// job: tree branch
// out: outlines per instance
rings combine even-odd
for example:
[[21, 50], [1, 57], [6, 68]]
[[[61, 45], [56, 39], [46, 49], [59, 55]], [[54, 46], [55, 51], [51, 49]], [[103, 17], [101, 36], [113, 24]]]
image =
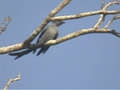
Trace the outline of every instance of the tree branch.
[[120, 16], [115, 15], [110, 21], [109, 19], [109, 22], [105, 25], [104, 29], [105, 27], [107, 29], [113, 22], [114, 21], [118, 19], [120, 19]]
[[19, 73], [17, 77], [13, 79], [9, 79], [7, 83], [4, 88], [4, 90], [7, 90], [8, 88], [11, 84], [12, 83], [16, 81], [21, 79], [21, 75]]
[[[108, 8], [112, 5], [115, 4], [120, 4], [118, 1], [109, 2], [109, 3], [104, 6], [105, 1], [103, 0], [102, 8], [103, 7], [102, 9], [104, 13], [107, 9]], [[100, 24], [101, 25], [105, 18], [106, 14], [103, 13], [100, 17], [97, 23], [95, 24], [94, 28], [97, 28], [95, 29], [99, 28]]]
[[52, 21], [59, 20], [68, 20], [81, 18], [94, 15], [103, 14], [107, 15], [114, 14], [119, 14], [120, 12], [120, 10], [107, 11], [99, 10], [97, 11], [87, 12], [79, 14], [73, 15], [62, 16], [52, 17], [48, 19]]
[[74, 32], [65, 36], [61, 38], [59, 38], [55, 40], [51, 40], [45, 43], [45, 45], [53, 45], [58, 44], [63, 42], [77, 37], [80, 36], [87, 34], [99, 33], [97, 34], [105, 33], [112, 34], [118, 37], [120, 37], [119, 33], [120, 35], [120, 33], [115, 31], [116, 30], [112, 30], [103, 28], [99, 29], [90, 28], [88, 29], [83, 29], [76, 32]]
[[3, 25], [1, 26], [0, 27], [0, 33], [1, 35], [3, 31], [4, 32], [6, 29], [9, 23], [12, 19], [12, 18], [8, 16], [6, 19], [5, 17], [3, 21], [0, 25]]

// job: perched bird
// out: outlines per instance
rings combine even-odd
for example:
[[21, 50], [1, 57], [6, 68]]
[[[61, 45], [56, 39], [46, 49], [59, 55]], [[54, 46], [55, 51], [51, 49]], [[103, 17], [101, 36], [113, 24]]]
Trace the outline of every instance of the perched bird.
[[[41, 54], [41, 53], [45, 53], [50, 47], [48, 44], [48, 46], [44, 45], [47, 41], [51, 40], [55, 40], [58, 36], [59, 32], [58, 31], [58, 27], [64, 23], [63, 21], [54, 21], [53, 24], [48, 25], [41, 33], [37, 40], [36, 44], [34, 45], [40, 46], [40, 50], [38, 51], [37, 56]], [[33, 51], [35, 54], [36, 50], [37, 49], [29, 49], [29, 48], [21, 52], [18, 52], [14, 53], [14, 52], [9, 54], [9, 55], [14, 56], [16, 56], [15, 60], [16, 59], [17, 59], [23, 56], [24, 55], [25, 55]]]
[[59, 33], [58, 30], [58, 26], [62, 25], [64, 22], [60, 21], [55, 21], [55, 22], [47, 27], [40, 35], [38, 39], [36, 44], [42, 46], [38, 53], [37, 52], [37, 56], [41, 54], [41, 53], [45, 53], [48, 49], [50, 46], [44, 46], [45, 43], [50, 40], [53, 40], [57, 38]]

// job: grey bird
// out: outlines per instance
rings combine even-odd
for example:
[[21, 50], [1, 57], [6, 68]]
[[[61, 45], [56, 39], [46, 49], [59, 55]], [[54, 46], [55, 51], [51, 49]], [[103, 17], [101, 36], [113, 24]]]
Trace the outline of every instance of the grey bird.
[[59, 33], [58, 30], [58, 26], [62, 25], [64, 22], [60, 21], [55, 21], [55, 22], [47, 27], [40, 35], [38, 39], [36, 44], [42, 46], [42, 48], [38, 51], [37, 56], [41, 54], [41, 53], [45, 53], [50, 47], [51, 46], [44, 46], [44, 45], [47, 41], [56, 39], [57, 38]]
[[[48, 46], [44, 45], [47, 41], [51, 40], [55, 40], [58, 36], [59, 32], [58, 31], [58, 27], [63, 24], [65, 23], [62, 21], [54, 21], [53, 24], [47, 26], [41, 33], [37, 40], [36, 45], [40, 46], [40, 50], [38, 51], [37, 56], [41, 54], [42, 52], [43, 54], [50, 48], [49, 44]], [[17, 59], [26, 54], [30, 53], [32, 50], [35, 54], [36, 50], [37, 49], [31, 50], [33, 49], [29, 49], [25, 50], [21, 52], [13, 53], [11, 53], [8, 55], [15, 56], [17, 57], [14, 59]]]

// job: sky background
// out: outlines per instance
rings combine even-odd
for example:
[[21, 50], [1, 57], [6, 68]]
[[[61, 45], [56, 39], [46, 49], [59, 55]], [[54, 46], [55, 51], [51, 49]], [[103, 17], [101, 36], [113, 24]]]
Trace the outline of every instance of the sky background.
[[[4, 55], [0, 55], [0, 88], [3, 88], [7, 82], [9, 78], [15, 78], [20, 71], [22, 76], [20, 81], [14, 83], [8, 88], [13, 89], [68, 89], [120, 89], [120, 38], [114, 36], [110, 34], [90, 34], [88, 35], [84, 35], [57, 45], [53, 46], [48, 50], [46, 54], [42, 54], [39, 56], [32, 54], [27, 55], [15, 61], [13, 57], [6, 54]], [[12, 17], [12, 21], [7, 28], [7, 29], [0, 37], [0, 47], [15, 44], [24, 41], [41, 23], [50, 12], [52, 10], [63, 0], [0, 0], [0, 23], [5, 17], [9, 16]], [[57, 14], [57, 16], [62, 15], [67, 15], [78, 14], [83, 12], [99, 10], [101, 6], [102, 0], [72, 0], [70, 4]], [[95, 15], [95, 16], [86, 17], [81, 19], [69, 20], [65, 21], [66, 23], [59, 28], [60, 35], [58, 36], [60, 37], [79, 30], [82, 29], [91, 28], [98, 20], [99, 16]], [[112, 24], [110, 28], [120, 31], [120, 20], [117, 20]], [[108, 9], [120, 9], [117, 5]], [[108, 16], [107, 20], [112, 16]], [[108, 1], [110, 0], [105, 0]]]

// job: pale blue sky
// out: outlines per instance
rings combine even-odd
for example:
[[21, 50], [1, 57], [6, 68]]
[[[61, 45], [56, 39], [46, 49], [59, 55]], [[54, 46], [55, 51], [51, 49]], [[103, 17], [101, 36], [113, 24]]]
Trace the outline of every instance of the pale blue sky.
[[[48, 89], [52, 88], [56, 89], [63, 89], [61, 88], [68, 89], [88, 89], [92, 88], [99, 89], [103, 89], [101, 88], [108, 89], [106, 88], [116, 89], [120, 88], [120, 38], [114, 36], [109, 34], [88, 34], [90, 35], [85, 35], [68, 41], [51, 47], [46, 54], [43, 54], [39, 56], [32, 54], [27, 55], [15, 61], [13, 57], [6, 55], [0, 55], [0, 88], [3, 88], [9, 78], [15, 78], [20, 71], [22, 76], [21, 80], [16, 82], [10, 86], [10, 89], [16, 88], [23, 89]], [[34, 29], [36, 29], [49, 13], [53, 9], [63, 0], [0, 0], [0, 23], [4, 17], [10, 16], [14, 19], [9, 25], [7, 30], [0, 37], [0, 46], [5, 46], [18, 43], [23, 41], [32, 33]], [[102, 0], [72, 0], [70, 4], [61, 11], [58, 15], [66, 15], [77, 14], [88, 11], [94, 11], [100, 9]], [[66, 24], [62, 25], [59, 29], [60, 33], [60, 37], [75, 31], [85, 28], [91, 28], [96, 22], [99, 16], [92, 16], [84, 18], [75, 20], [70, 20], [66, 21]], [[120, 19], [111, 25], [111, 27], [120, 31]], [[110, 8], [115, 10], [115, 7]]]

